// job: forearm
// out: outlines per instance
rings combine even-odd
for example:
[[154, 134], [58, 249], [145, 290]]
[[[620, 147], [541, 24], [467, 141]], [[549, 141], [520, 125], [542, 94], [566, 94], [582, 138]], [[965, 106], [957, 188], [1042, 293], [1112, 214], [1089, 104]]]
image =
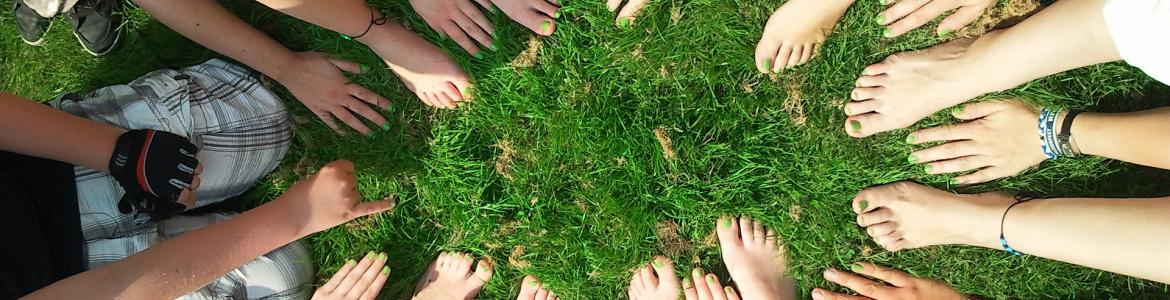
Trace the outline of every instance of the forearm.
[[29, 299], [173, 299], [205, 285], [226, 273], [260, 256], [309, 234], [303, 222], [289, 222], [288, 213], [279, 199], [225, 221], [168, 240], [115, 263], [70, 277], [29, 295]]
[[65, 162], [108, 173], [109, 162], [118, 138], [125, 130], [72, 115], [20, 97], [5, 93], [0, 94], [0, 127], [0, 150]]
[[1150, 199], [1055, 199], [1035, 200], [1017, 205], [1009, 211], [1004, 224], [1005, 237], [1012, 247], [1023, 253], [1170, 284], [1170, 260], [1165, 259], [1170, 250], [1170, 203], [1170, 198]]
[[1151, 110], [1129, 113], [1114, 114], [1084, 113], [1075, 118], [1071, 131], [1073, 139], [1084, 154], [1106, 157], [1138, 164], [1166, 169], [1170, 169], [1170, 155], [1167, 155], [1166, 149], [1170, 149], [1170, 108], [1159, 108]]
[[313, 24], [350, 36], [357, 36], [362, 34], [370, 25], [371, 8], [369, 8], [364, 0], [258, 0], [258, 2], [289, 15]]
[[185, 0], [181, 1], [163, 0], [135, 0], [139, 5], [162, 23], [186, 37], [212, 50], [241, 62], [266, 75], [279, 81], [285, 77], [286, 69], [298, 58], [295, 53], [240, 19], [214, 0]]

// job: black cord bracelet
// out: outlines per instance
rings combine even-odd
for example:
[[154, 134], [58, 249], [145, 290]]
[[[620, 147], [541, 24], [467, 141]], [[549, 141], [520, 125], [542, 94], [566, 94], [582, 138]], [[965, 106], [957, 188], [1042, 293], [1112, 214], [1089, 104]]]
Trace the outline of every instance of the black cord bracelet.
[[378, 25], [385, 25], [388, 21], [387, 17], [385, 16], [378, 17], [374, 7], [372, 6], [366, 6], [369, 8], [371, 16], [371, 20], [367, 27], [361, 34], [354, 36], [350, 36], [343, 34], [340, 35], [347, 40], [352, 40], [360, 38], [364, 36], [369, 33], [373, 26]]
[[1008, 212], [1017, 205], [1023, 203], [1033, 200], [1033, 198], [1028, 196], [1018, 194], [1013, 198], [1017, 201], [1006, 208], [1001, 219], [1001, 227], [999, 239], [1001, 245], [1005, 251], [1015, 256], [1022, 256], [1023, 253], [1014, 249], [1008, 244], [1004, 234], [1004, 225]]

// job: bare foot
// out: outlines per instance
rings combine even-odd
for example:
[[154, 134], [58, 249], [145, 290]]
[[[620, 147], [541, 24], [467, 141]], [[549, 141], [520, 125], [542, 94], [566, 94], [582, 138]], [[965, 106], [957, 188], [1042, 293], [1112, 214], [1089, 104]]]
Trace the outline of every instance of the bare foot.
[[662, 256], [657, 256], [652, 263], [647, 264], [636, 270], [632, 277], [628, 291], [628, 297], [632, 300], [674, 300], [678, 298], [680, 289], [680, 279], [674, 272], [674, 265], [672, 261]]
[[762, 37], [755, 50], [755, 58], [757, 69], [763, 73], [779, 72], [783, 70], [807, 63], [816, 54], [820, 44], [824, 42], [827, 36], [833, 29], [848, 7], [852, 6], [853, 0], [790, 0], [774, 12], [768, 21]]
[[619, 28], [623, 28], [631, 26], [640, 12], [644, 7], [647, 1], [648, 0], [607, 0], [607, 9], [611, 12], [617, 12], [617, 17], [615, 20], [616, 24]]
[[973, 43], [975, 39], [961, 39], [923, 50], [893, 54], [880, 63], [867, 67], [855, 84], [856, 88], [851, 93], [852, 102], [845, 106], [845, 112], [849, 117], [846, 121], [846, 132], [853, 137], [866, 137], [878, 133], [907, 127], [936, 112], [992, 91], [982, 87], [980, 81], [989, 80], [984, 76], [996, 76], [992, 74], [972, 74], [973, 66], [966, 57], [968, 47]]
[[454, 63], [448, 55], [416, 34], [392, 22], [374, 28], [368, 35], [359, 39], [377, 53], [387, 64], [392, 71], [427, 105], [434, 107], [455, 109], [458, 103], [471, 100], [471, 96], [466, 94], [470, 85], [469, 78], [458, 65]]
[[[736, 290], [729, 286], [723, 286], [716, 274], [708, 273], [699, 268], [695, 268], [692, 272], [691, 277], [684, 280], [684, 298], [687, 300], [739, 300], [741, 299]], [[668, 298], [660, 298], [665, 300]]]
[[471, 299], [477, 295], [485, 282], [492, 277], [492, 266], [489, 260], [480, 260], [473, 273], [471, 267], [475, 261], [469, 254], [453, 253], [442, 253], [430, 266], [416, 287], [414, 299], [425, 300], [447, 300], [451, 299], [460, 300]]
[[559, 299], [555, 293], [548, 290], [543, 285], [536, 277], [530, 275], [523, 278], [522, 285], [519, 295], [517, 296], [517, 300], [555, 300]]
[[732, 278], [742, 293], [744, 299], [777, 299], [794, 297], [794, 281], [786, 275], [787, 269], [786, 254], [782, 245], [778, 244], [777, 235], [773, 230], [765, 228], [763, 224], [747, 217], [736, 218], [724, 217], [718, 221], [717, 229], [722, 257]]
[[492, 0], [492, 3], [513, 20], [540, 35], [547, 36], [552, 35], [555, 30], [556, 24], [555, 19], [560, 17], [560, 8], [554, 0]]
[[879, 245], [891, 252], [905, 249], [918, 248], [935, 245], [963, 244], [998, 249], [999, 226], [1002, 214], [1014, 200], [1007, 195], [990, 193], [985, 194], [959, 195], [908, 182], [900, 182], [868, 189], [859, 193], [853, 201], [854, 212], [859, 214], [856, 220]]

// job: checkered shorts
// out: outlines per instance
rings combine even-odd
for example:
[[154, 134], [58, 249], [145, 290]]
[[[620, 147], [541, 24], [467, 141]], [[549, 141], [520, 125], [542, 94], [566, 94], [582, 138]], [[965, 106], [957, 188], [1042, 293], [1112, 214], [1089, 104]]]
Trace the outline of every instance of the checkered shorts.
[[[204, 167], [195, 205], [191, 209], [219, 202], [244, 192], [277, 166], [289, 147], [292, 135], [286, 110], [278, 97], [264, 87], [243, 68], [214, 59], [205, 63], [180, 70], [159, 70], [143, 76], [128, 84], [106, 87], [86, 95], [65, 94], [49, 104], [63, 111], [121, 128], [163, 130], [190, 138], [201, 151], [196, 155]], [[86, 244], [87, 266], [92, 269], [117, 261], [169, 238], [230, 218], [234, 214], [218, 213], [199, 216], [180, 216], [154, 224], [146, 214], [121, 214], [116, 205], [124, 191], [111, 176], [83, 167], [74, 167], [82, 229]], [[295, 242], [265, 255], [223, 276], [209, 285], [184, 297], [187, 298], [306, 298], [311, 292], [308, 285], [313, 279], [312, 261], [303, 246]]]

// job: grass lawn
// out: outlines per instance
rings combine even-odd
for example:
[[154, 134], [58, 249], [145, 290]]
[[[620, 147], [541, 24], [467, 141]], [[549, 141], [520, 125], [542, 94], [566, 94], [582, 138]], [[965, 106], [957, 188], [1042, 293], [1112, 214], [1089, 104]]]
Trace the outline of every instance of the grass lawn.
[[[915, 275], [944, 280], [963, 291], [998, 298], [1061, 298], [1100, 299], [1165, 298], [1170, 289], [1164, 285], [1034, 257], [1012, 257], [1002, 251], [952, 246], [889, 253], [880, 249], [854, 223], [849, 200], [864, 187], [910, 179], [958, 192], [1013, 190], [1056, 196], [1158, 196], [1170, 194], [1167, 172], [1102, 159], [1050, 162], [1021, 176], [973, 187], [948, 186], [949, 177], [928, 175], [905, 159], [912, 148], [903, 142], [908, 129], [859, 140], [844, 135], [842, 106], [860, 70], [890, 54], [937, 44], [932, 25], [897, 39], [885, 39], [873, 18], [881, 9], [877, 1], [858, 1], [812, 63], [783, 76], [757, 74], [751, 55], [768, 16], [783, 0], [653, 0], [633, 28], [618, 29], [601, 1], [567, 1], [554, 36], [540, 39], [500, 14], [491, 17], [499, 29], [500, 50], [478, 61], [430, 31], [404, 0], [370, 2], [445, 48], [474, 77], [478, 100], [458, 111], [437, 111], [423, 107], [389, 70], [376, 70], [353, 79], [395, 101], [396, 110], [386, 113], [394, 128], [371, 137], [336, 136], [279, 87], [295, 117], [296, 140], [282, 167], [233, 205], [245, 208], [276, 197], [299, 177], [332, 160], [342, 158], [356, 161], [362, 192], [369, 198], [395, 197], [399, 205], [394, 213], [361, 220], [311, 236], [305, 242], [313, 251], [319, 277], [327, 277], [347, 260], [372, 250], [388, 252], [392, 276], [382, 298], [405, 298], [427, 265], [441, 251], [465, 251], [497, 261], [496, 275], [479, 298], [513, 298], [524, 274], [537, 275], [565, 299], [623, 299], [631, 269], [662, 252], [675, 260], [684, 274], [693, 265], [715, 270], [725, 278], [713, 232], [715, 219], [722, 214], [746, 214], [764, 221], [784, 237], [803, 298], [813, 286], [840, 289], [819, 278], [822, 270], [864, 260], [903, 269]], [[133, 9], [122, 48], [105, 58], [91, 58], [80, 49], [63, 19], [58, 19], [44, 48], [26, 47], [19, 39], [11, 11], [0, 14], [0, 89], [42, 101], [61, 93], [127, 82], [151, 70], [195, 64], [216, 56]], [[1104, 111], [1126, 111], [1168, 105], [1169, 89], [1121, 62], [1070, 71], [988, 97], [1017, 96], [1031, 101]], [[238, 14], [293, 49], [323, 51], [373, 66], [380, 65], [376, 54], [358, 44], [246, 1], [227, 1]], [[918, 123], [917, 127], [954, 122], [941, 114]]]

